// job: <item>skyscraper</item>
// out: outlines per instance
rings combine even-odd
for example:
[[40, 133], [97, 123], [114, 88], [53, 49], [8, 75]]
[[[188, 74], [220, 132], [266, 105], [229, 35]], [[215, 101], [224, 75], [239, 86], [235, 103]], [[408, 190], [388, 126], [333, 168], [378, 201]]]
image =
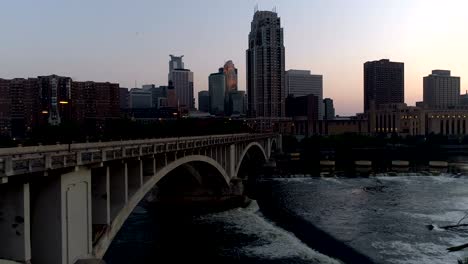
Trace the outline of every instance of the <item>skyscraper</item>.
[[226, 82], [222, 67], [218, 73], [214, 73], [210, 74], [209, 79], [209, 86], [210, 108], [210, 113], [214, 115], [224, 115], [225, 105], [225, 88]]
[[451, 72], [448, 70], [433, 70], [431, 74], [423, 78], [423, 98], [424, 104], [432, 108], [448, 108], [453, 107], [459, 105], [460, 97], [460, 77], [451, 76]]
[[172, 85], [174, 86], [176, 98], [177, 98], [178, 107], [186, 110], [190, 110], [194, 108], [194, 88], [193, 83], [194, 77], [193, 73], [188, 69], [174, 69], [172, 72]]
[[237, 75], [237, 68], [235, 68], [234, 63], [230, 60], [225, 63], [223, 70], [223, 72], [225, 76], [225, 97], [228, 97], [229, 92], [233, 91], [237, 91], [238, 78]]
[[387, 59], [383, 59], [378, 61], [372, 61], [364, 63], [364, 112], [368, 111], [373, 103], [376, 108], [383, 104], [404, 103], [404, 63], [398, 62], [392, 62]]
[[280, 19], [276, 12], [266, 11], [256, 11], [251, 26], [251, 31], [249, 34], [248, 50], [246, 52], [247, 64], [247, 82], [248, 106], [249, 116], [254, 117], [281, 117], [285, 116], [285, 104], [286, 92], [284, 82], [285, 60], [285, 49], [283, 43], [283, 29], [280, 24]]
[[172, 75], [171, 75], [174, 69], [184, 69], [184, 64], [182, 60], [182, 59], [184, 56], [185, 55], [179, 56], [170, 55], [171, 60], [169, 62], [169, 69], [168, 80], [171, 81], [172, 81]]
[[295, 97], [304, 96], [312, 94], [317, 96], [318, 100], [317, 105], [318, 109], [317, 110], [319, 119], [321, 120], [324, 114], [323, 104], [321, 103], [323, 99], [323, 75], [313, 75], [307, 70], [288, 70], [285, 74], [286, 86], [286, 90], [288, 95]]

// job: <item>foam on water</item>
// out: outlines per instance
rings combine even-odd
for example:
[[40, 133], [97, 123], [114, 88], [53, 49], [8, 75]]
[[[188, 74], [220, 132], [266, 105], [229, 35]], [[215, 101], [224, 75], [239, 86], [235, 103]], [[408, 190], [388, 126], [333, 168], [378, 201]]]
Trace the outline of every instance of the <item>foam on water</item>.
[[259, 257], [269, 259], [298, 258], [313, 263], [342, 263], [310, 248], [291, 233], [284, 230], [275, 225], [263, 217], [256, 202], [252, 202], [249, 207], [242, 209], [235, 209], [225, 212], [210, 214], [198, 217], [197, 221], [201, 221], [211, 223], [217, 223], [221, 222], [227, 228], [233, 229], [229, 231], [241, 233], [245, 235], [258, 237], [257, 241], [244, 246], [236, 250], [238, 254]]
[[461, 211], [449, 211], [444, 213], [436, 214], [432, 214], [412, 213], [405, 213], [413, 217], [418, 218], [427, 219], [433, 222], [453, 222], [454, 224], [458, 222], [466, 213], [465, 213]]
[[378, 250], [386, 258], [391, 258], [391, 263], [404, 264], [418, 264], [422, 263], [443, 264], [455, 263], [464, 256], [464, 252], [455, 252], [448, 254], [445, 246], [433, 243], [409, 243], [401, 241], [388, 241], [382, 242], [373, 242], [372, 246]]

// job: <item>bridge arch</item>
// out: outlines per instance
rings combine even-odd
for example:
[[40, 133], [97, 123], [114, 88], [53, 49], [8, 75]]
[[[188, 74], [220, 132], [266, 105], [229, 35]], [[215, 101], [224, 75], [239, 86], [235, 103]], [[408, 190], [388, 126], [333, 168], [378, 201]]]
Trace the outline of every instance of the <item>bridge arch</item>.
[[271, 154], [277, 151], [278, 147], [277, 139], [276, 138], [272, 138], [271, 140], [270, 147], [270, 153], [269, 153], [271, 157]]
[[106, 234], [100, 239], [94, 247], [93, 255], [98, 258], [103, 258], [108, 248], [126, 220], [143, 198], [168, 174], [183, 165], [193, 162], [202, 162], [211, 166], [217, 170], [222, 177], [225, 184], [229, 187], [230, 179], [227, 173], [219, 163], [213, 159], [209, 157], [201, 155], [191, 155], [180, 158], [170, 163], [163, 167], [158, 171], [139, 188], [132, 197], [128, 197], [128, 201], [114, 219]]
[[257, 142], [252, 142], [246, 146], [240, 156], [236, 166], [235, 173], [234, 175], [237, 177], [239, 176], [239, 171], [243, 162], [245, 157], [249, 151], [251, 151], [252, 148], [257, 148], [263, 155], [263, 156], [265, 163], [268, 159], [268, 156], [264, 149], [262, 145]]

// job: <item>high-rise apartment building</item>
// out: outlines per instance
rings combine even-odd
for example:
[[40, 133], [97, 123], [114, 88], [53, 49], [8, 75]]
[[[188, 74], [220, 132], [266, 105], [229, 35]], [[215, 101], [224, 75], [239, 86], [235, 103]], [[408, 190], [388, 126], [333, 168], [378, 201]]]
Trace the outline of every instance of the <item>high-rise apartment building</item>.
[[367, 112], [374, 105], [377, 109], [380, 105], [387, 104], [393, 104], [404, 103], [404, 63], [398, 62], [392, 62], [386, 58], [378, 61], [369, 61], [364, 64], [364, 111]]
[[69, 77], [65, 77], [54, 75], [48, 76], [39, 76], [38, 78], [40, 90], [41, 105], [44, 113], [47, 112], [48, 118], [48, 123], [52, 125], [57, 125], [61, 123], [63, 119], [69, 119], [71, 111], [70, 107], [71, 99], [72, 99], [71, 90], [72, 79]]
[[460, 77], [451, 76], [451, 72], [448, 70], [433, 70], [431, 74], [423, 78], [423, 100], [425, 105], [431, 108], [450, 108], [459, 105], [460, 99]]
[[[120, 96], [128, 96], [128, 90], [125, 88], [119, 88], [119, 84], [115, 83], [86, 81], [82, 82], [74, 81], [72, 83], [72, 108], [74, 121], [96, 126], [104, 125], [106, 120], [119, 118], [121, 105]], [[125, 104], [123, 106], [128, 109]]]
[[286, 92], [284, 79], [285, 63], [285, 50], [283, 42], [283, 29], [280, 24], [280, 19], [276, 12], [264, 11], [256, 11], [251, 26], [248, 42], [248, 50], [246, 51], [248, 107], [249, 116], [254, 117], [281, 117], [285, 116], [285, 106]]
[[324, 115], [324, 111], [322, 103], [323, 97], [323, 75], [312, 75], [310, 71], [306, 70], [288, 70], [285, 75], [286, 85], [287, 94], [296, 97], [310, 95], [310, 94], [315, 95], [318, 99], [318, 103], [316, 104], [318, 108], [317, 110], [320, 121]]

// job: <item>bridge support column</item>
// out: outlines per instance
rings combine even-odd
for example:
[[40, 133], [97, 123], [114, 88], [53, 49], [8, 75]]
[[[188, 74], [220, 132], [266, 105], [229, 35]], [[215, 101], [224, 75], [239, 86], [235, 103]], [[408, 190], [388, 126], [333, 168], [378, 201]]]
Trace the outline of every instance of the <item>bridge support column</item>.
[[27, 262], [31, 260], [31, 245], [30, 222], [30, 192], [28, 183], [11, 183], [7, 185], [0, 185], [0, 234], [2, 234], [0, 241], [0, 259], [22, 262]]
[[117, 162], [109, 165], [110, 171], [110, 190], [111, 218], [111, 222], [116, 217], [119, 211], [123, 208], [126, 203], [128, 199], [127, 176], [127, 172], [126, 163]]
[[231, 144], [229, 148], [229, 171], [228, 171], [230, 179], [232, 179], [236, 177], [235, 173], [236, 159], [236, 148], [235, 144]]
[[127, 173], [128, 191], [128, 195], [127, 200], [128, 202], [128, 197], [132, 197], [142, 185], [143, 183], [142, 162], [143, 164], [142, 160], [130, 160], [126, 163], [127, 167]]
[[283, 150], [282, 145], [283, 147], [282, 142], [282, 136], [280, 133], [277, 138], [277, 148], [278, 152], [282, 153]]
[[91, 174], [91, 185], [92, 207], [93, 241], [99, 233], [105, 230], [109, 226], [111, 222], [110, 211], [110, 198], [109, 200], [110, 186], [109, 167], [102, 167], [98, 168], [92, 169]]
[[32, 238], [31, 242], [32, 248], [32, 258], [35, 264], [73, 264], [79, 259], [89, 257], [92, 251], [92, 233], [91, 170], [84, 167], [77, 167], [74, 171], [58, 175], [51, 176], [46, 180], [42, 181], [35, 186], [33, 184], [32, 195], [32, 211], [31, 226]]
[[155, 175], [156, 171], [156, 159], [153, 157], [148, 158], [142, 159], [142, 180], [141, 185], [142, 185], [148, 180]]
[[271, 157], [271, 145], [272, 143], [271, 138], [268, 138], [267, 141], [267, 145], [265, 149], [266, 150], [266, 154], [268, 159]]

